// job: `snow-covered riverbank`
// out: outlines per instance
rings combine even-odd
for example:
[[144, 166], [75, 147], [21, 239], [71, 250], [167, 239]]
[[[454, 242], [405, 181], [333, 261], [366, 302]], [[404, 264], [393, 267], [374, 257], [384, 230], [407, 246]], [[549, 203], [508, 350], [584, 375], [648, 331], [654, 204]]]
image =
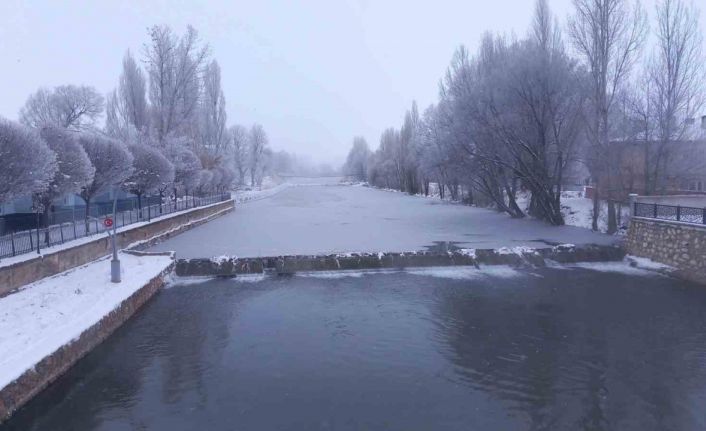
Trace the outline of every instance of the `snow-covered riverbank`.
[[98, 323], [127, 299], [170, 266], [174, 260], [169, 255], [138, 256], [120, 253], [123, 271], [121, 284], [110, 283], [110, 259], [102, 259], [25, 286], [21, 290], [0, 299], [0, 391], [54, 352], [78, 339], [82, 333]]

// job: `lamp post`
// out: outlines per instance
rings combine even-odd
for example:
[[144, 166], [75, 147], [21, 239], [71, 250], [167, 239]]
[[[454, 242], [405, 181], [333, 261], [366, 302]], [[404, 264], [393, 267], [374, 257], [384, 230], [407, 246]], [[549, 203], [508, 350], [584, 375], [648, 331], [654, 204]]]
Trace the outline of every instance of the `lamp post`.
[[113, 212], [113, 221], [112, 225], [113, 229], [112, 238], [112, 242], [113, 256], [111, 262], [111, 282], [116, 283], [121, 283], [121, 266], [120, 261], [118, 257], [116, 235], [116, 230], [117, 222], [116, 224], [117, 198], [117, 191], [114, 187]]

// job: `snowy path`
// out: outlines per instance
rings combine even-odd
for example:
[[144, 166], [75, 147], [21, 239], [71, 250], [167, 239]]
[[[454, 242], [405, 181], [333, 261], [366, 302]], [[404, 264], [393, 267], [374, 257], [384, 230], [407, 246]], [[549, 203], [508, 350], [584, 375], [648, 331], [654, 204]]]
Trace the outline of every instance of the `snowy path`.
[[239, 204], [234, 212], [177, 236], [152, 248], [155, 251], [175, 250], [178, 258], [203, 257], [226, 255], [245, 257], [296, 254], [390, 251], [416, 251], [439, 242], [457, 242], [460, 248], [492, 248], [522, 246], [539, 247], [557, 243], [590, 244], [610, 244], [616, 240], [612, 237], [572, 226], [554, 227], [535, 220], [514, 220], [505, 215], [489, 210], [442, 202], [437, 200], [355, 186], [301, 186], [289, 187], [266, 199]]
[[170, 256], [139, 256], [120, 254], [124, 270], [122, 284], [110, 283], [110, 260], [106, 258], [59, 274], [28, 285], [21, 290], [0, 299], [0, 388], [4, 387], [62, 346], [79, 337], [81, 333], [95, 324], [117, 307], [126, 299], [169, 266], [172, 261]]

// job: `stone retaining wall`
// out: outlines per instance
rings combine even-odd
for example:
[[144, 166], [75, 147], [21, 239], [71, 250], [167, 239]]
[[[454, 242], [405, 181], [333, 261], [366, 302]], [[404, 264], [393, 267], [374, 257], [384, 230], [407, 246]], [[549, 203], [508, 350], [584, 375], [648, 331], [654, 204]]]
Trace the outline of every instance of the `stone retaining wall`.
[[264, 273], [287, 274], [305, 271], [320, 271], [401, 268], [414, 267], [445, 266], [509, 265], [514, 266], [530, 265], [544, 266], [548, 260], [564, 263], [581, 262], [614, 261], [622, 260], [625, 254], [619, 247], [607, 246], [558, 246], [550, 248], [533, 249], [529, 248], [465, 250], [447, 253], [425, 252], [391, 253], [354, 253], [334, 255], [306, 256], [290, 256], [247, 258], [179, 259], [176, 265], [176, 275], [182, 276], [232, 277], [243, 274], [259, 274]]
[[[108, 255], [112, 252], [110, 237], [106, 234], [98, 234], [93, 239], [89, 238], [77, 240], [75, 246], [59, 249], [52, 252], [49, 248], [45, 254], [6, 266], [0, 267], [0, 296], [4, 295], [21, 286], [87, 263]], [[152, 222], [128, 227], [118, 231], [117, 237], [120, 248], [130, 247], [139, 248], [148, 246], [219, 216], [234, 209], [234, 201], [231, 200], [207, 206], [165, 216]]]
[[706, 226], [662, 220], [635, 217], [632, 218], [625, 243], [625, 248], [629, 254], [647, 258], [676, 268], [674, 275], [697, 283], [706, 284]]
[[[119, 306], [93, 326], [83, 332], [78, 338], [46, 357], [33, 368], [27, 371], [12, 383], [0, 390], [0, 422], [7, 418], [15, 411], [64, 373], [79, 360], [104, 340], [123, 324], [165, 284], [165, 278], [174, 270], [174, 262], [172, 264], [124, 301]], [[171, 255], [171, 252], [151, 254]]]

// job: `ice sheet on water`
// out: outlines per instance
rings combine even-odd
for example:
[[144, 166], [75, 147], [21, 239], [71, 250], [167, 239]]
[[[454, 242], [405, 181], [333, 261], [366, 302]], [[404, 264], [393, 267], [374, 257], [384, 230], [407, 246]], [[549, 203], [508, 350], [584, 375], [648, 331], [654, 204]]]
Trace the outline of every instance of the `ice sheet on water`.
[[474, 267], [443, 267], [421, 268], [407, 270], [413, 274], [440, 278], [457, 279], [472, 279], [482, 277], [510, 278], [522, 275], [519, 271], [508, 266], [500, 265], [496, 266], [483, 266], [479, 269]]
[[619, 262], [585, 262], [557, 266], [560, 268], [562, 267], [567, 269], [578, 268], [586, 269], [601, 272], [621, 273], [621, 274], [645, 276], [650, 276], [661, 275], [653, 270], [645, 268], [637, 267], [631, 265], [626, 261], [621, 261]]
[[350, 271], [342, 270], [344, 271], [319, 271], [305, 272], [297, 273], [296, 276], [303, 277], [325, 279], [357, 278], [361, 277], [368, 272], [372, 271], [358, 271], [354, 270]]
[[[194, 286], [205, 283], [213, 279], [213, 277], [207, 277], [196, 276], [192, 277], [173, 277], [168, 280], [168, 284], [164, 287], [166, 288], [186, 286]], [[234, 283], [256, 283], [265, 280], [268, 276], [265, 274], [242, 274], [235, 277], [225, 279], [226, 281]]]
[[432, 277], [452, 279], [470, 279], [484, 277], [509, 278], [523, 275], [522, 273], [508, 266], [500, 265], [496, 266], [483, 266], [479, 268], [467, 266], [445, 267], [412, 268], [402, 269], [380, 269], [358, 270], [326, 271], [321, 271], [301, 272], [296, 274], [297, 277], [305, 277], [323, 279], [358, 278], [366, 275], [381, 274], [386, 274], [404, 272], [411, 274]]
[[632, 263], [639, 268], [663, 272], [670, 272], [676, 269], [668, 265], [657, 262], [647, 258], [630, 255], [626, 257], [626, 260]]

